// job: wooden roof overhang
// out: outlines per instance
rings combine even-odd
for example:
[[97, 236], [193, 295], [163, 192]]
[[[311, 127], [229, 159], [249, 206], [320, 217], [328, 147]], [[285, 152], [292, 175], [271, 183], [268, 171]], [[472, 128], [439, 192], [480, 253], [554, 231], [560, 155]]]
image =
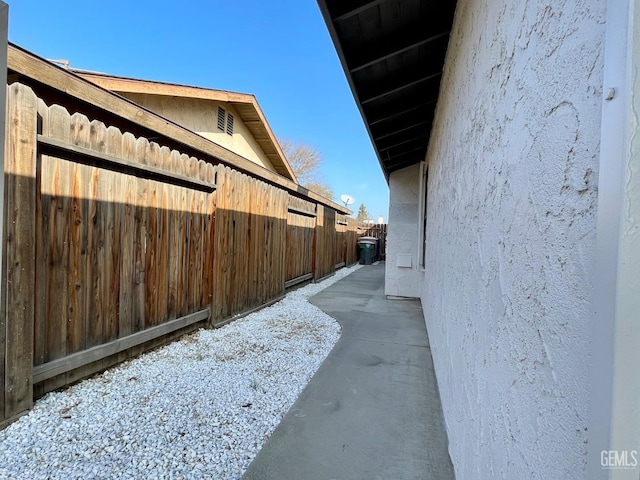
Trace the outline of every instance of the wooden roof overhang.
[[457, 0], [317, 0], [328, 29], [387, 181], [390, 173], [420, 162], [425, 158], [440, 87], [440, 82]]
[[292, 180], [296, 181], [295, 175], [287, 161], [254, 95], [160, 82], [136, 79], [78, 70], [74, 72], [80, 76], [108, 90], [118, 93], [134, 93], [181, 97], [205, 100], [209, 100], [231, 104], [238, 114], [279, 174]]

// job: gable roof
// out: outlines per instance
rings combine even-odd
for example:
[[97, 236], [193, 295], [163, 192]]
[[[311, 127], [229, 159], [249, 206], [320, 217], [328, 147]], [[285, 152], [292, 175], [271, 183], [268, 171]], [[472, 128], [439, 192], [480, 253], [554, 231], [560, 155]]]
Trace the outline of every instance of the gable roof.
[[130, 78], [72, 69], [74, 73], [91, 82], [105, 89], [113, 92], [132, 93], [182, 97], [228, 103], [232, 105], [275, 169], [277, 173], [296, 182], [296, 177], [278, 143], [254, 95], [190, 86]]
[[438, 96], [441, 77], [457, 0], [317, 0], [346, 76], [386, 178], [392, 172], [423, 161], [425, 158]]

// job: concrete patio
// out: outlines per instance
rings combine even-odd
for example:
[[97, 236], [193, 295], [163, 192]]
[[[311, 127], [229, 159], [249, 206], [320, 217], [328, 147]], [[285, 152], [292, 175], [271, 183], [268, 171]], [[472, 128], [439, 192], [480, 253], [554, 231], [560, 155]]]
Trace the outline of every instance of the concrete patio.
[[244, 480], [383, 479], [453, 479], [454, 475], [447, 449], [447, 439], [429, 344], [419, 299], [389, 300], [384, 295], [384, 263], [365, 266], [312, 298], [312, 303], [339, 321], [343, 330], [341, 339], [245, 473]]

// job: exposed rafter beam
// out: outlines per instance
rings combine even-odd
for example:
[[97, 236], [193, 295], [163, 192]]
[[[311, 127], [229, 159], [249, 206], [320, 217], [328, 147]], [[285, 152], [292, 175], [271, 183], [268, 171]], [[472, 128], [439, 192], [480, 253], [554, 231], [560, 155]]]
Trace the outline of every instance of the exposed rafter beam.
[[395, 111], [391, 114], [382, 116], [375, 118], [367, 122], [371, 126], [376, 125], [376, 124], [391, 120], [396, 118], [410, 113], [415, 112], [428, 106], [435, 104], [437, 102], [434, 100], [432, 101], [426, 102], [412, 107], [397, 111]]
[[361, 100], [360, 104], [364, 105], [384, 97], [401, 91], [432, 79], [441, 76], [442, 72], [436, 72], [438, 73], [431, 74], [413, 81], [406, 83], [394, 88], [385, 89], [384, 91], [379, 93], [375, 95]]
[[395, 48], [385, 54], [382, 54], [350, 69], [351, 74], [359, 71], [375, 64], [391, 58], [418, 47], [434, 41], [449, 35], [449, 30], [418, 41], [414, 41], [404, 46]]
[[420, 163], [422, 160], [422, 158], [412, 158], [387, 167], [386, 166], [388, 174], [398, 170]]
[[392, 166], [397, 163], [397, 159], [417, 152], [426, 150], [424, 146], [412, 148], [396, 154], [392, 156], [387, 152], [387, 159], [384, 164], [388, 166], [390, 165]]
[[398, 134], [412, 129], [416, 127], [424, 125], [428, 123], [427, 121], [421, 121], [397, 130], [390, 132], [388, 132], [383, 135], [374, 138], [374, 141], [378, 141]]
[[424, 153], [416, 152], [412, 152], [412, 155], [404, 158], [406, 159], [389, 164], [384, 164], [388, 171], [400, 169], [412, 165], [419, 163], [424, 159]]
[[378, 151], [383, 152], [381, 151], [386, 151], [399, 146], [404, 145], [408, 143], [414, 142], [417, 140], [425, 139], [425, 135], [421, 135], [399, 142], [397, 142], [391, 145], [382, 148], [378, 148]]
[[367, 2], [361, 6], [338, 15], [338, 16], [332, 18], [333, 22], [339, 22], [345, 20], [354, 16], [375, 6], [384, 2], [386, 0], [373, 0], [368, 2]]

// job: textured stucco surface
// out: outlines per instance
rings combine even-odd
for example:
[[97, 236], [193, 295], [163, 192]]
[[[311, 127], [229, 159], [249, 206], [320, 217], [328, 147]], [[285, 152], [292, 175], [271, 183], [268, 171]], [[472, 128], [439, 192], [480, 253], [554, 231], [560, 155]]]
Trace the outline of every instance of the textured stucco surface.
[[589, 328], [594, 262], [602, 82], [605, 0], [519, 2], [459, 0], [427, 159], [429, 166], [426, 269], [421, 296], [431, 342], [456, 479], [561, 479], [584, 478], [587, 447]]
[[[392, 173], [389, 179], [390, 201], [386, 249], [387, 253], [385, 268], [385, 294], [394, 296], [419, 297], [420, 291], [420, 280], [417, 255], [418, 233], [419, 190], [420, 168], [418, 164]], [[411, 268], [397, 266], [398, 254], [411, 254]]]
[[[164, 117], [248, 159], [257, 164], [275, 172], [275, 169], [258, 144], [251, 133], [243, 123], [240, 117], [232, 106], [213, 101], [181, 97], [131, 93], [119, 93], [127, 98]], [[234, 135], [229, 135], [217, 129], [217, 109], [219, 105], [234, 116]]]

